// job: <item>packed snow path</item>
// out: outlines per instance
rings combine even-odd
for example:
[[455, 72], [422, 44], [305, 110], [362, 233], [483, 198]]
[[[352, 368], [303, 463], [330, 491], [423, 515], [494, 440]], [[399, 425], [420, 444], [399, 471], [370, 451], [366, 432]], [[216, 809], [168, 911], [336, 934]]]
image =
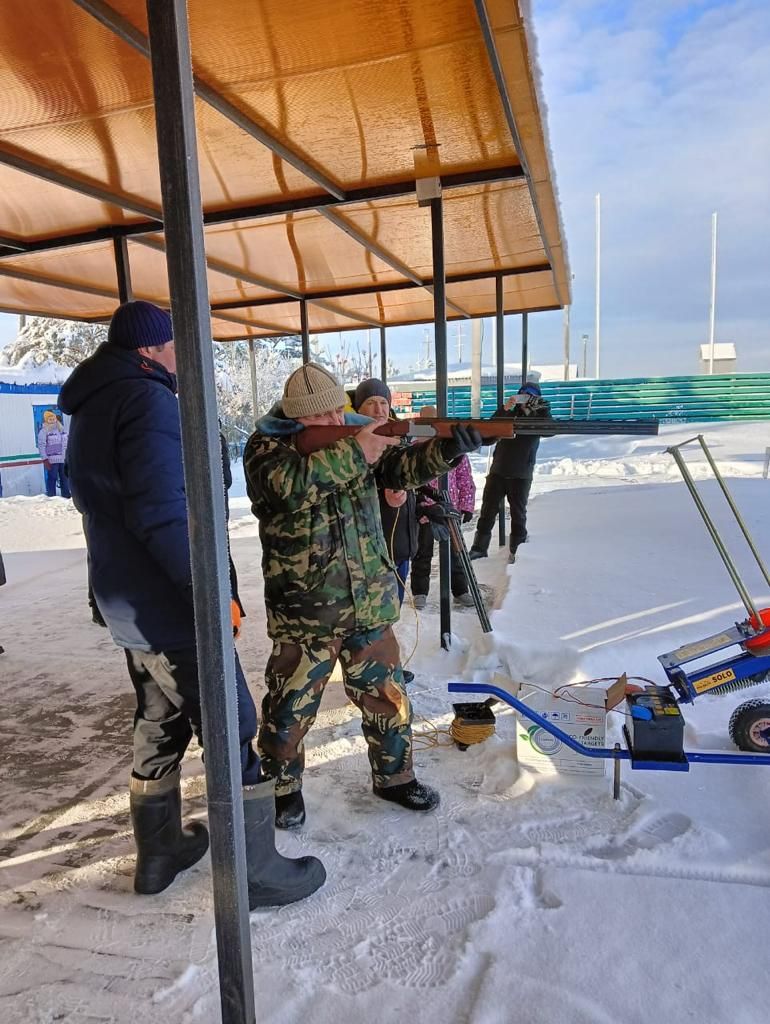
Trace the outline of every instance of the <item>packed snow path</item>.
[[[408, 1015], [428, 1024], [656, 1024], [694, 1019], [706, 1024], [759, 1024], [766, 1019], [767, 953], [762, 931], [770, 901], [770, 769], [694, 765], [689, 775], [624, 772], [622, 800], [611, 801], [609, 781], [551, 779], [517, 768], [512, 716], [499, 716], [497, 736], [463, 754], [450, 745], [417, 750], [418, 772], [443, 792], [440, 811], [422, 818], [373, 799], [357, 715], [332, 683], [310, 739], [306, 788], [309, 821], [303, 832], [279, 837], [284, 853], [314, 852], [325, 860], [330, 881], [305, 904], [251, 916], [258, 1021], [279, 1024], [401, 1020]], [[5, 1024], [156, 1024], [219, 1020], [208, 857], [158, 898], [137, 898], [131, 891], [133, 859], [127, 796], [132, 698], [122, 655], [88, 616], [82, 536], [78, 514], [61, 499], [0, 500], [0, 540], [10, 581], [0, 592], [0, 679], [3, 695], [0, 896], [0, 1020]], [[660, 449], [697, 431], [691, 427], [660, 438], [545, 442], [530, 509], [530, 539], [511, 568], [500, 553], [476, 565], [487, 594], [496, 594], [494, 649], [532, 687], [627, 672], [661, 680], [656, 655], [742, 617], [740, 604], [683, 487]], [[398, 631], [415, 676], [415, 712], [442, 728], [450, 719], [446, 680], [468, 678], [483, 659], [474, 611], [454, 613], [455, 645], [448, 655], [438, 649], [437, 583], [416, 631], [414, 612], [406, 608]], [[770, 426], [704, 427], [761, 549], [770, 556], [770, 483], [759, 476]], [[235, 499], [231, 535], [248, 615], [239, 649], [257, 698], [268, 649], [264, 629], [256, 527], [244, 499]], [[726, 697], [705, 697], [686, 711], [688, 747], [728, 748], [726, 720], [741, 699], [770, 692], [767, 685]], [[189, 811], [205, 814], [202, 767], [197, 748], [186, 759], [184, 791]], [[759, 604], [770, 604], [757, 573], [745, 573]], [[728, 523], [714, 486], [703, 486], [721, 524]], [[611, 713], [613, 737], [623, 719]]]

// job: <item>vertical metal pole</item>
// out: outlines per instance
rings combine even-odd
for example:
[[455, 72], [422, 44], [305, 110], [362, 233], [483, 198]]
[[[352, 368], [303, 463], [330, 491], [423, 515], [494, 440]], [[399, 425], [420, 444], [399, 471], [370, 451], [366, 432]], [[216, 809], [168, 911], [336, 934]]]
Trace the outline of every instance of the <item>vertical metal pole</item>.
[[380, 335], [380, 379], [385, 383], [387, 383], [387, 359], [386, 336], [386, 328], [384, 325], [379, 327]]
[[686, 485], [721, 558], [746, 610], [760, 621], [759, 613], [750, 596], [699, 493], [678, 446], [666, 449], [676, 461]]
[[188, 510], [197, 651], [202, 710], [215, 917], [223, 1024], [254, 1024], [255, 1017], [249, 921], [236, 692], [222, 470], [219, 439], [194, 113], [191, 57], [185, 0], [147, 0], [147, 8], [164, 226], [178, 369], [184, 469]]
[[255, 424], [259, 415], [258, 385], [256, 367], [255, 344], [254, 339], [249, 339], [248, 343], [249, 355], [250, 374], [252, 395], [252, 419]]
[[504, 353], [504, 313], [503, 280], [502, 275], [498, 275], [495, 280], [496, 292], [496, 330], [495, 334], [496, 346], [496, 397], [498, 406], [502, 405], [505, 399], [504, 392], [504, 364], [505, 360]]
[[526, 384], [528, 369], [528, 315], [525, 311], [522, 315], [521, 362], [521, 379], [522, 385]]
[[[498, 408], [503, 405], [505, 399], [504, 392], [504, 368], [505, 364], [504, 327], [504, 303], [503, 280], [502, 275], [497, 275], [496, 280], [496, 369], [497, 403]], [[498, 538], [499, 546], [505, 546], [506, 540], [505, 499], [501, 499], [498, 512]]]
[[477, 318], [471, 321], [471, 406], [470, 413], [472, 418], [480, 418], [482, 405], [481, 396], [482, 364], [482, 320]]
[[300, 299], [300, 306], [301, 337], [302, 347], [302, 364], [310, 362], [310, 342], [308, 324], [307, 303], [305, 299]]
[[742, 516], [719, 470], [703, 435], [698, 435], [698, 440], [715, 477], [736, 520], [766, 582], [770, 585], [770, 575], [748, 529]]
[[[434, 316], [435, 334], [436, 388], [437, 415], [441, 417], [447, 416], [447, 381], [448, 375], [445, 265], [443, 218], [443, 201], [440, 195], [430, 200], [432, 239]], [[448, 650], [451, 645], [450, 566], [450, 543], [446, 540], [439, 543], [440, 624], [441, 646]], [[449, 489], [445, 474], [439, 481], [439, 489]]]
[[126, 237], [113, 238], [116, 273], [120, 304], [132, 301], [133, 295]]
[[600, 376], [601, 313], [601, 197], [598, 192], [595, 199], [596, 205], [596, 263], [595, 274], [596, 278], [595, 285], [595, 375], [598, 380]]
[[568, 381], [570, 373], [570, 305], [564, 306], [563, 329], [564, 363], [564, 381]]
[[714, 375], [715, 326], [716, 279], [717, 251], [717, 212], [712, 212], [711, 273], [710, 311], [709, 318], [709, 375]]
[[585, 379], [587, 375], [587, 351], [588, 335], [584, 333], [582, 335], [582, 378]]

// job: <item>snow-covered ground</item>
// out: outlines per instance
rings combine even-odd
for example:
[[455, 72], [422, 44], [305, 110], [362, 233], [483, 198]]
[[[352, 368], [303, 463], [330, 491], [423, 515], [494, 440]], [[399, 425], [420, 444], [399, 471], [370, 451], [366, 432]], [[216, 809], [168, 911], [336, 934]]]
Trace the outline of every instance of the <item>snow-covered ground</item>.
[[[539, 775], [517, 765], [514, 718], [501, 712], [494, 737], [461, 753], [439, 732], [439, 746], [418, 742], [417, 772], [442, 790], [442, 808], [423, 818], [373, 799], [357, 714], [331, 682], [309, 744], [306, 783], [308, 822], [303, 832], [278, 837], [285, 853], [314, 852], [324, 859], [330, 879], [318, 894], [296, 907], [251, 915], [257, 1020], [274, 1024], [416, 1020], [430, 1024], [679, 1024], [759, 1024], [765, 1020], [768, 956], [762, 928], [770, 905], [770, 773], [765, 768], [695, 765], [689, 774], [623, 771], [622, 797], [612, 801], [609, 781]], [[5, 1024], [153, 1024], [219, 1020], [209, 857], [159, 897], [139, 899], [131, 891], [132, 856], [127, 795], [132, 699], [121, 653], [88, 617], [83, 543], [78, 514], [62, 499], [18, 498], [0, 501], [0, 540], [10, 583], [0, 590], [0, 679], [3, 697], [0, 898], [0, 1020]], [[692, 426], [663, 429], [660, 438], [551, 439], [543, 443], [530, 509], [530, 539], [510, 568], [500, 551], [475, 566], [493, 608], [494, 635], [484, 642], [473, 610], [453, 614], [454, 645], [447, 655], [438, 645], [437, 584], [420, 618], [407, 606], [397, 630], [412, 669], [417, 731], [433, 737], [451, 721], [450, 679], [466, 679], [498, 662], [531, 691], [622, 672], [661, 680], [657, 654], [707, 635], [742, 617], [740, 603], [664, 447], [699, 432]], [[760, 478], [770, 423], [703, 427], [760, 548], [770, 556], [770, 482]], [[256, 697], [269, 647], [264, 634], [257, 529], [245, 498], [234, 496], [230, 534], [248, 615], [239, 649]], [[770, 691], [766, 684], [726, 697], [705, 696], [686, 711], [688, 748], [730, 748], [725, 727], [733, 706]], [[768, 588], [751, 562], [712, 482], [702, 487], [760, 605], [770, 605]], [[192, 813], [205, 814], [201, 754], [195, 749], [185, 762], [185, 797]], [[610, 743], [619, 735], [622, 714], [610, 713]], [[707, 467], [692, 448], [695, 475], [705, 480]], [[483, 483], [485, 456], [477, 456], [477, 481]]]

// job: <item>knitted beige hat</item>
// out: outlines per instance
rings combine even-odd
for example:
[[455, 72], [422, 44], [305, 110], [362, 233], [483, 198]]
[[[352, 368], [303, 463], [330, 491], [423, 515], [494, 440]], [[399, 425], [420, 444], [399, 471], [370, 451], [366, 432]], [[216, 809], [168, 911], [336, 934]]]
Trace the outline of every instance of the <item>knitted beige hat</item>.
[[317, 363], [310, 362], [300, 367], [289, 376], [286, 382], [281, 405], [285, 416], [292, 419], [333, 411], [346, 404], [347, 398], [345, 391], [332, 374]]

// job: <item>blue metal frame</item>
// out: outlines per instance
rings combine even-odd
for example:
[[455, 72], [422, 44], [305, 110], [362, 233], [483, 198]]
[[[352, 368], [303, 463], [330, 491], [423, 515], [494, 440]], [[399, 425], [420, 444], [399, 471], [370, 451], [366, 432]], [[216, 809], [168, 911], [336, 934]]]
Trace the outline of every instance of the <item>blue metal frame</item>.
[[448, 686], [449, 693], [479, 693], [496, 697], [509, 705], [552, 735], [556, 737], [572, 750], [586, 757], [628, 761], [633, 769], [644, 770], [687, 771], [690, 763], [713, 763], [770, 766], [770, 754], [723, 754], [716, 752], [684, 751], [684, 761], [659, 761], [635, 759], [630, 750], [603, 748], [590, 748], [579, 742], [539, 714], [506, 690], [490, 684], [451, 682]]

